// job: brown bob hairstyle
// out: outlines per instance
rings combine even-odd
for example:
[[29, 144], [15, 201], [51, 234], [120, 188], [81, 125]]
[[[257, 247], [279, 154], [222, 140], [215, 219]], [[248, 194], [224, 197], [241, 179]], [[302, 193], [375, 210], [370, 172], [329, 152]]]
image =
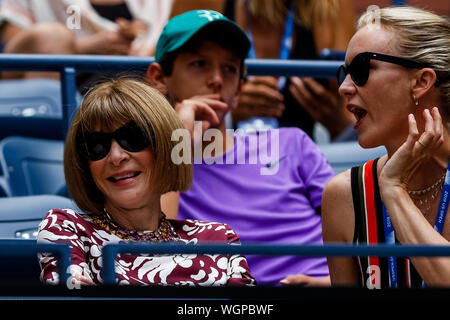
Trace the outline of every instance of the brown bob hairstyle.
[[89, 163], [85, 155], [80, 154], [79, 145], [85, 141], [79, 141], [85, 132], [98, 131], [111, 132], [133, 120], [142, 131], [148, 140], [154, 157], [154, 161], [150, 179], [151, 192], [162, 194], [171, 191], [185, 191], [190, 188], [192, 181], [192, 164], [175, 164], [171, 159], [171, 153], [174, 146], [180, 143], [190, 143], [190, 141], [172, 141], [171, 137], [174, 130], [184, 128], [181, 121], [172, 107], [161, 93], [140, 80], [122, 77], [105, 81], [91, 89], [85, 96], [81, 105], [75, 115], [66, 139], [64, 154], [64, 169], [67, 188], [70, 195], [81, 210], [87, 213], [102, 213], [105, 201], [104, 196], [95, 184], [89, 169]]

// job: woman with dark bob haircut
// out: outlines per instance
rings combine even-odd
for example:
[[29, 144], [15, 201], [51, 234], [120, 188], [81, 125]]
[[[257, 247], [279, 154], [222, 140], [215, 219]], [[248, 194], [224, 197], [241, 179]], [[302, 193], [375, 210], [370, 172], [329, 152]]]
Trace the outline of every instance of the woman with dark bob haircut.
[[[101, 284], [101, 248], [108, 243], [129, 242], [164, 242], [189, 243], [208, 242], [239, 243], [239, 238], [231, 228], [224, 224], [203, 222], [192, 220], [167, 220], [161, 209], [161, 195], [171, 191], [186, 191], [192, 183], [192, 165], [175, 161], [171, 157], [174, 146], [184, 142], [190, 146], [190, 141], [171, 141], [172, 132], [184, 128], [174, 110], [160, 93], [141, 81], [127, 78], [118, 78], [101, 83], [88, 92], [75, 116], [67, 136], [64, 155], [64, 164], [67, 188], [74, 201], [85, 214], [81, 214], [69, 209], [54, 209], [49, 211], [39, 226], [38, 241], [54, 243], [68, 242], [71, 248], [71, 261], [70, 272], [74, 278], [84, 284]], [[119, 284], [166, 285], [254, 285], [254, 280], [249, 271], [245, 257], [237, 255], [166, 255], [158, 256], [119, 254], [115, 266]], [[41, 279], [47, 283], [58, 283], [59, 277], [56, 271], [56, 258], [49, 254], [40, 254], [39, 259], [42, 270]]]

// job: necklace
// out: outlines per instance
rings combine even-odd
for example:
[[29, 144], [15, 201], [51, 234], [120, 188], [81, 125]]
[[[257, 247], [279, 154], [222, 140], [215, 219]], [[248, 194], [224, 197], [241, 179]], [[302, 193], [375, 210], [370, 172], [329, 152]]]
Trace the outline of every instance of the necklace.
[[407, 191], [413, 201], [416, 205], [424, 207], [425, 214], [431, 209], [432, 201], [437, 198], [442, 190], [443, 186], [443, 183], [445, 179], [446, 174], [445, 171], [443, 175], [432, 185], [428, 187], [421, 190], [415, 190]]
[[179, 237], [172, 225], [166, 218], [165, 214], [161, 211], [162, 218], [159, 226], [156, 231], [144, 231], [130, 230], [122, 227], [115, 222], [107, 210], [104, 207], [104, 214], [96, 214], [91, 216], [93, 221], [106, 230], [111, 233], [124, 240], [135, 242], [139, 241], [146, 242], [159, 242], [174, 241], [179, 240]]

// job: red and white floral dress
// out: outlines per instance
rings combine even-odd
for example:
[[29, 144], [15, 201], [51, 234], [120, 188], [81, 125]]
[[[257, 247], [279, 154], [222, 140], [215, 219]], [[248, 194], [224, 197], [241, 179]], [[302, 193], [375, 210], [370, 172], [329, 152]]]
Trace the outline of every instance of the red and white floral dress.
[[[127, 232], [120, 229], [114, 222], [108, 214], [96, 215], [87, 214], [81, 215], [70, 209], [54, 209], [49, 211], [39, 225], [38, 242], [43, 243], [69, 243], [71, 250], [71, 264], [69, 272], [73, 275], [78, 274], [90, 278], [94, 283], [99, 284], [103, 282], [101, 277], [102, 259], [101, 253], [104, 245], [123, 242], [150, 241], [154, 242], [169, 241], [186, 244], [207, 243], [218, 243], [239, 244], [239, 238], [233, 230], [225, 224], [210, 222], [202, 222], [195, 220], [168, 220], [164, 218], [158, 231], [154, 232], [148, 231], [128, 232], [128, 237], [122, 236]], [[118, 254], [115, 263], [115, 269], [119, 284], [147, 285], [185, 285], [194, 286], [255, 285], [255, 281], [250, 273], [247, 263], [246, 258], [240, 255], [222, 255], [218, 254], [210, 255], [185, 254], [163, 255], [143, 255]], [[38, 254], [41, 268], [41, 280], [46, 283], [55, 284], [59, 282], [56, 257], [50, 254]]]

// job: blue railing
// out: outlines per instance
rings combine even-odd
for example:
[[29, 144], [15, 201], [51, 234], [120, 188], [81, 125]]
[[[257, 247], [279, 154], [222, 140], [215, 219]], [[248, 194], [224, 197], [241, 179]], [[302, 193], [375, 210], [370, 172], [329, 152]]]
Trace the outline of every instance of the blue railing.
[[222, 244], [206, 244], [194, 245], [172, 244], [149, 244], [124, 243], [107, 245], [102, 249], [103, 259], [103, 263], [102, 276], [105, 284], [111, 285], [116, 283], [116, 275], [114, 267], [116, 255], [120, 253], [137, 254], [215, 254], [234, 255], [238, 254], [245, 255], [261, 255], [272, 256], [289, 255], [325, 257], [335, 256], [342, 257], [371, 256], [386, 257], [390, 256], [405, 257], [424, 257], [431, 256], [435, 257], [450, 256], [450, 246], [429, 246], [407, 245], [390, 245], [386, 244], [374, 245], [337, 245], [329, 244], [321, 246], [313, 245], [283, 245], [261, 244], [244, 244], [237, 246]]
[[[37, 262], [37, 253], [49, 253], [55, 255], [58, 260], [58, 271], [61, 283], [66, 283], [69, 276], [67, 273], [70, 265], [70, 249], [68, 244], [38, 243], [34, 240], [1, 239], [0, 242], [0, 263], [4, 266], [8, 264], [18, 269], [24, 269], [31, 268], [31, 265], [24, 265], [22, 259], [20, 265], [14, 266], [15, 258], [30, 258]], [[2, 275], [2, 277], [8, 277], [8, 275]], [[36, 275], [36, 281], [40, 275]], [[20, 278], [15, 280], [21, 280]]]
[[[103, 247], [102, 252], [102, 277], [105, 285], [116, 285], [115, 260], [118, 254], [150, 254], [154, 255], [171, 254], [199, 254], [246, 255], [260, 255], [271, 256], [292, 255], [314, 257], [329, 257], [336, 256], [343, 257], [372, 256], [385, 257], [389, 256], [406, 257], [437, 257], [450, 256], [450, 246], [390, 245], [386, 244], [374, 245], [358, 245], [326, 244], [321, 246], [313, 245], [286, 245], [264, 244], [244, 244], [240, 245], [218, 244], [207, 244], [191, 245], [167, 243], [161, 244], [129, 243], [122, 243], [118, 244], [109, 244]], [[30, 240], [0, 240], [0, 257], [8, 257], [8, 261], [1, 261], [2, 264], [8, 263], [14, 265], [14, 257], [26, 257], [37, 259], [36, 254], [46, 252], [56, 255], [59, 260], [58, 269], [61, 284], [66, 284], [70, 276], [67, 272], [71, 262], [69, 244], [45, 244]], [[21, 265], [17, 268], [27, 268], [27, 266]]]
[[[77, 107], [76, 96], [76, 72], [107, 72], [137, 74], [145, 74], [148, 67], [154, 60], [152, 57], [135, 57], [100, 55], [53, 55], [31, 54], [0, 54], [0, 70], [29, 71], [52, 71], [59, 72], [61, 77], [62, 106], [63, 122], [63, 135], [65, 136]], [[343, 61], [299, 60], [291, 60], [285, 61], [273, 59], [248, 59], [246, 63], [248, 74], [255, 75], [313, 76], [319, 78], [330, 78], [335, 77], [337, 69]]]

